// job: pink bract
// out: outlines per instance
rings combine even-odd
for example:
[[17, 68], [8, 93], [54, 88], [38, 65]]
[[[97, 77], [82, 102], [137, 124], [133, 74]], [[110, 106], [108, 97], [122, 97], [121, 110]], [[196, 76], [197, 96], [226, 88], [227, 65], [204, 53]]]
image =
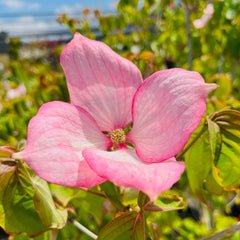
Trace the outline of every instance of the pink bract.
[[[50, 182], [66, 186], [81, 187], [91, 187], [99, 184], [107, 180], [119, 185], [139, 189], [148, 194], [152, 201], [156, 199], [159, 193], [169, 189], [177, 181], [184, 170], [184, 163], [176, 161], [174, 157], [184, 146], [190, 137], [192, 132], [197, 128], [206, 109], [206, 100], [208, 93], [218, 86], [214, 84], [206, 84], [200, 74], [182, 69], [171, 69], [157, 72], [143, 82], [140, 71], [134, 64], [118, 55], [103, 43], [87, 39], [76, 32], [74, 39], [63, 50], [60, 60], [66, 76], [71, 103], [55, 102], [46, 103], [40, 109], [38, 113], [29, 123], [27, 145], [23, 152], [13, 154], [13, 158], [21, 158], [41, 177]], [[125, 137], [127, 142], [134, 144], [135, 149], [127, 147], [125, 143], [113, 142], [110, 137], [114, 130], [126, 128], [131, 122], [134, 126]], [[116, 147], [115, 151], [108, 151], [115, 143]]]

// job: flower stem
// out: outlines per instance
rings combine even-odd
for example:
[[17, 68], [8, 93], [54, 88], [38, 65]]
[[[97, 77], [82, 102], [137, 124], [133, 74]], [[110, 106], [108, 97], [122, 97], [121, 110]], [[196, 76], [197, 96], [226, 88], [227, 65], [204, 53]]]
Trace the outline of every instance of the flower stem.
[[104, 194], [96, 192], [86, 188], [80, 187], [79, 189], [86, 192], [90, 193], [103, 198], [106, 198]]
[[97, 235], [96, 235], [89, 230], [81, 224], [75, 220], [73, 220], [73, 224], [80, 230], [93, 239], [97, 239]]
[[207, 129], [207, 127], [205, 124], [201, 130], [193, 140], [188, 144], [186, 148], [185, 147], [181, 153], [180, 151], [180, 153], [177, 157], [176, 155], [176, 160], [180, 160], [182, 157], [192, 146], [199, 138]]

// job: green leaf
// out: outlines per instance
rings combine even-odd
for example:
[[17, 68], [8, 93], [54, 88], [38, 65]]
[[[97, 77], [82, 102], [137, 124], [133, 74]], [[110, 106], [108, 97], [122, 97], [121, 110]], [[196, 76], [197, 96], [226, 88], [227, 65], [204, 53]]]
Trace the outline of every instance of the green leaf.
[[208, 123], [209, 141], [211, 149], [212, 157], [212, 158], [214, 162], [217, 162], [219, 158], [221, 151], [221, 145], [222, 141], [220, 133], [220, 129], [218, 125], [210, 119], [208, 117]]
[[68, 187], [52, 184], [50, 184], [50, 187], [52, 194], [56, 200], [60, 203], [60, 205], [66, 208], [71, 200], [78, 196], [79, 191], [75, 188]]
[[204, 187], [205, 185], [205, 188], [209, 193], [217, 195], [221, 195], [223, 192], [223, 187], [222, 180], [219, 176], [220, 171], [216, 168], [214, 164], [213, 163], [210, 175], [207, 177]]
[[213, 82], [218, 84], [220, 86], [216, 89], [215, 89], [214, 93], [211, 93], [219, 99], [221, 100], [225, 100], [229, 98], [229, 96], [231, 93], [232, 89], [232, 85], [231, 80], [227, 75], [223, 74], [219, 75], [215, 75], [208, 79], [208, 82]]
[[24, 233], [20, 235], [11, 235], [9, 238], [9, 240], [55, 240], [57, 236], [58, 232], [58, 231], [51, 230], [53, 231], [49, 231], [45, 232], [42, 234], [38, 236], [33, 238], [29, 238], [27, 235], [27, 234]]
[[115, 185], [111, 182], [107, 181], [100, 185], [101, 190], [105, 193], [107, 197], [116, 208], [121, 211], [124, 211], [125, 207], [122, 204], [120, 200], [122, 197], [117, 190]]
[[90, 224], [89, 217], [89, 216], [93, 216], [94, 220], [99, 224], [97, 225], [101, 225], [104, 214], [103, 209], [103, 205], [106, 200], [105, 196], [102, 196], [96, 195], [86, 191], [80, 190], [71, 200], [70, 202], [74, 207], [79, 209], [79, 214], [80, 212], [81, 216], [78, 216], [77, 220], [78, 220], [82, 223], [86, 222], [86, 223]]
[[22, 162], [5, 161], [0, 164], [0, 181], [1, 185], [0, 194], [0, 224], [6, 232], [13, 234], [19, 234], [24, 232], [28, 234], [28, 236], [35, 236], [51, 228], [62, 228], [65, 224], [67, 216], [66, 210], [63, 211], [55, 208], [47, 183], [38, 177], [32, 172], [31, 177]]
[[124, 188], [123, 197], [122, 196], [122, 201], [125, 206], [133, 204], [136, 205], [136, 204], [138, 200], [139, 190], [132, 188]]
[[[25, 167], [22, 163], [20, 163], [18, 169], [18, 174], [19, 180], [25, 190], [33, 199], [35, 207], [39, 214], [39, 216], [44, 224], [47, 228], [57, 228], [57, 229], [61, 228], [65, 225], [67, 218], [67, 210], [64, 210], [56, 209], [48, 186], [47, 182], [40, 178], [36, 175], [29, 169], [30, 174], [31, 172], [31, 178], [27, 170]], [[32, 197], [32, 191], [31, 192], [32, 189], [34, 194]], [[30, 190], [31, 186], [33, 188]]]
[[0, 186], [1, 184], [0, 193], [0, 225], [6, 232], [14, 234], [18, 234], [24, 232], [28, 233], [29, 236], [34, 236], [39, 234], [47, 230], [41, 221], [36, 210], [35, 209], [33, 201], [29, 195], [27, 194], [19, 183], [15, 173], [17, 170], [17, 165], [16, 163], [13, 165], [8, 162], [4, 162], [0, 164]]
[[[212, 155], [208, 140], [208, 135], [205, 131], [197, 140], [192, 146], [185, 154], [186, 169], [187, 175], [189, 182], [190, 187], [192, 191], [202, 202], [207, 203], [207, 192], [204, 190], [203, 185], [204, 182], [208, 176], [212, 166]], [[198, 130], [193, 134], [192, 138], [194, 139], [200, 131], [200, 129], [196, 129]]]
[[218, 112], [212, 117], [212, 121], [214, 121], [219, 126], [222, 138], [222, 143], [221, 154], [217, 163], [216, 166], [219, 169], [220, 173], [219, 175], [223, 180], [224, 189], [227, 190], [239, 189], [240, 181], [240, 163], [239, 159], [240, 149], [240, 112], [233, 110], [225, 110]]
[[222, 178], [219, 177], [219, 171], [216, 167], [215, 165], [220, 157], [222, 142], [219, 126], [209, 118], [208, 119], [208, 123], [209, 141], [211, 150], [212, 158], [212, 165], [210, 173], [206, 180], [205, 187], [210, 193], [219, 195], [222, 194], [223, 190]]
[[120, 0], [117, 7], [119, 10], [120, 11], [125, 8], [128, 7], [136, 8], [138, 5], [138, 0]]
[[144, 7], [148, 8], [155, 4], [156, 1], [154, 0], [144, 0]]
[[[135, 223], [138, 214], [139, 213], [131, 211], [133, 212], [128, 212], [123, 214], [119, 217], [116, 218], [105, 226], [100, 232], [97, 239], [100, 240], [104, 240], [108, 239], [115, 240], [128, 240], [133, 238], [131, 238], [133, 235], [133, 231]], [[141, 223], [142, 222], [138, 223], [141, 224]]]

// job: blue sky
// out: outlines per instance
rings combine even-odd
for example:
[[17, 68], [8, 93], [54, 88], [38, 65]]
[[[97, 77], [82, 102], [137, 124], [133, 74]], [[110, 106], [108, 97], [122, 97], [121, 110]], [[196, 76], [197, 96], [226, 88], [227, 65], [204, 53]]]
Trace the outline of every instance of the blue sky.
[[[104, 12], [109, 13], [113, 12], [116, 8], [117, 0], [52, 0], [0, 0], [0, 32], [4, 31], [8, 32], [10, 36], [19, 36], [22, 34], [28, 35], [33, 35], [37, 33], [42, 33], [54, 31], [60, 31], [66, 29], [66, 27], [57, 23], [55, 19], [58, 13], [66, 13], [70, 16], [77, 17], [81, 13], [83, 9], [87, 8], [94, 9], [99, 9]], [[43, 16], [44, 14], [49, 16]]]
[[112, 0], [66, 0], [68, 1], [60, 0], [37, 0], [33, 1], [29, 0], [0, 0], [0, 13], [26, 11], [34, 10], [43, 11], [55, 11], [56, 9], [60, 9], [65, 7], [72, 8], [77, 6], [78, 7], [95, 9], [93, 8], [99, 8], [103, 10], [105, 9], [108, 10], [113, 7], [116, 1]]

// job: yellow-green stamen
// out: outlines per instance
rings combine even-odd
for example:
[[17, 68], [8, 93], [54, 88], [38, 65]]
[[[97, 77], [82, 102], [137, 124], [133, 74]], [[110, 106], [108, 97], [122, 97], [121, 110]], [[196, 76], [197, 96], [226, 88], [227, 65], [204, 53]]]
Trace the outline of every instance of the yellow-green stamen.
[[126, 141], [126, 137], [125, 133], [123, 129], [119, 128], [120, 129], [116, 129], [111, 133], [110, 137], [111, 135], [111, 139], [114, 144], [120, 144], [125, 142]]

